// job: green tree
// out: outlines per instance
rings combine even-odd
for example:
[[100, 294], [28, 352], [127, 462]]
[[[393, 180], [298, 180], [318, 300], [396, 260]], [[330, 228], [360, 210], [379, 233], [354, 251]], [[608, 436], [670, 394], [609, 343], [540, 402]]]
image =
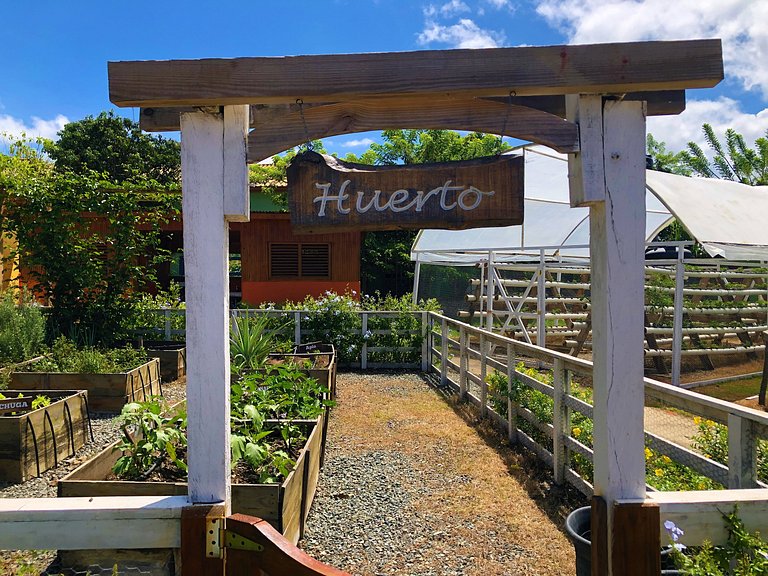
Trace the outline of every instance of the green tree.
[[91, 171], [101, 174], [107, 180], [114, 182], [137, 181], [154, 181], [161, 185], [180, 183], [180, 144], [174, 140], [158, 136], [147, 135], [141, 131], [139, 124], [129, 119], [116, 116], [113, 111], [103, 112], [96, 117], [89, 116], [79, 121], [68, 123], [58, 132], [58, 141], [45, 143], [45, 152], [53, 160], [58, 171], [65, 172], [85, 173]]
[[725, 147], [715, 134], [711, 125], [705, 123], [702, 127], [705, 139], [713, 155], [712, 159], [708, 158], [700, 146], [693, 142], [688, 142], [688, 149], [680, 153], [680, 159], [692, 174], [709, 178], [718, 178], [735, 181], [750, 185], [768, 185], [768, 130], [765, 137], [758, 138], [755, 142], [755, 149], [749, 148], [746, 144], [743, 136], [732, 129], [725, 130]]
[[[383, 143], [372, 143], [370, 150], [374, 153], [366, 157], [374, 160], [373, 164], [416, 164], [464, 160], [496, 154], [507, 150], [511, 147], [496, 136], [474, 132], [462, 137], [458, 132], [447, 130], [387, 130], [382, 132]], [[379, 292], [399, 296], [412, 290], [414, 265], [410, 258], [410, 250], [417, 232], [413, 230], [399, 230], [395, 231], [369, 232], [364, 235], [361, 253], [361, 280], [363, 293]]]
[[658, 171], [683, 175], [691, 175], [691, 170], [683, 161], [683, 152], [676, 153], [668, 150], [664, 142], [656, 140], [650, 132], [647, 136], [647, 154], [651, 157], [652, 163], [651, 169]]
[[102, 181], [93, 173], [78, 174], [52, 169], [28, 144], [16, 143], [13, 155], [0, 156], [0, 187], [3, 200], [3, 233], [16, 235], [18, 246], [14, 254], [35, 283], [34, 292], [52, 304], [49, 316], [51, 336], [62, 334], [108, 343], [120, 330], [142, 288], [154, 279], [155, 264], [167, 256], [159, 250], [160, 226], [180, 213], [181, 194], [170, 192], [150, 192], [125, 185], [119, 187]]

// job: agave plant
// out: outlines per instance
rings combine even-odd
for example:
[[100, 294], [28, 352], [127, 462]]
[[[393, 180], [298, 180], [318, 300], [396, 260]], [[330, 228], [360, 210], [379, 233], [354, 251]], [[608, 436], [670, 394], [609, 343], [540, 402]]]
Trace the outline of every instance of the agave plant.
[[230, 352], [233, 370], [238, 373], [260, 369], [265, 364], [267, 357], [273, 346], [273, 339], [266, 331], [269, 319], [266, 315], [255, 318], [241, 317], [235, 317], [231, 325], [230, 334]]

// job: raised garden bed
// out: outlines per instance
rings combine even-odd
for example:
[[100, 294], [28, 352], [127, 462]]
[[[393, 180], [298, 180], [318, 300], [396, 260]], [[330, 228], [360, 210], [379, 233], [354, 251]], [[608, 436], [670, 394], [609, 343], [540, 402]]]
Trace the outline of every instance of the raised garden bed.
[[101, 373], [28, 372], [11, 372], [11, 387], [20, 390], [87, 390], [90, 411], [105, 412], [119, 412], [127, 402], [140, 402], [161, 394], [159, 360], [154, 357], [147, 362], [127, 372], [107, 374]]
[[321, 386], [329, 390], [332, 400], [336, 395], [336, 378], [337, 358], [333, 344], [313, 343], [296, 346], [290, 354], [269, 354], [269, 363], [292, 362], [299, 364], [307, 362], [308, 368], [301, 370], [311, 377], [316, 379]]
[[[0, 482], [23, 482], [57, 465], [62, 459], [72, 456], [89, 440], [89, 419], [87, 395], [86, 391], [37, 389], [33, 390], [4, 390], [3, 395], [8, 399], [0, 403], [8, 408], [8, 412], [0, 412]], [[50, 404], [36, 409], [28, 409], [21, 405], [31, 406], [33, 400], [40, 396], [46, 396], [51, 400]], [[20, 394], [27, 399], [17, 398]]]
[[[297, 542], [303, 533], [305, 522], [314, 498], [319, 476], [323, 424], [326, 416], [322, 414], [317, 421], [293, 421], [310, 429], [306, 444], [301, 450], [294, 468], [281, 484], [232, 484], [232, 512], [247, 514], [265, 519], [293, 543]], [[136, 496], [149, 495], [162, 496], [187, 494], [187, 484], [183, 482], [162, 482], [107, 480], [117, 459], [121, 456], [121, 452], [115, 449], [117, 442], [83, 464], [58, 482], [58, 497], [97, 496]]]
[[160, 374], [164, 382], [172, 382], [186, 375], [186, 345], [184, 341], [162, 340], [152, 340], [141, 339], [130, 341], [130, 345], [143, 348], [149, 358], [158, 358], [160, 362]]

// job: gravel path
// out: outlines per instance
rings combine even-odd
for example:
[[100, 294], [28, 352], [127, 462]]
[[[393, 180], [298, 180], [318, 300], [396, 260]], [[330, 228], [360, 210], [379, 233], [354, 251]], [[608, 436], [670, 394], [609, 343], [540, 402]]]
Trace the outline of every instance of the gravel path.
[[397, 575], [421, 576], [574, 574], [573, 549], [561, 531], [564, 512], [582, 504], [575, 495], [552, 486], [528, 455], [508, 449], [490, 430], [478, 434], [465, 405], [455, 405], [432, 388], [418, 375], [338, 374], [339, 405], [332, 410], [325, 466], [301, 546], [311, 555], [334, 566], [362, 576]]

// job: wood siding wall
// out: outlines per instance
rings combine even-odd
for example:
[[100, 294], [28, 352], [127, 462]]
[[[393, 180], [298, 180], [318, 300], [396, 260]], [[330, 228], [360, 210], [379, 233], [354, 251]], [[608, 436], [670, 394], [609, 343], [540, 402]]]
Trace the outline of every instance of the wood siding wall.
[[250, 223], [231, 223], [231, 229], [240, 231], [242, 267], [242, 279], [248, 282], [269, 282], [269, 243], [330, 243], [330, 263], [331, 271], [330, 282], [360, 282], [360, 255], [361, 233], [352, 232], [332, 234], [293, 235], [288, 214], [264, 214], [252, 213]]

